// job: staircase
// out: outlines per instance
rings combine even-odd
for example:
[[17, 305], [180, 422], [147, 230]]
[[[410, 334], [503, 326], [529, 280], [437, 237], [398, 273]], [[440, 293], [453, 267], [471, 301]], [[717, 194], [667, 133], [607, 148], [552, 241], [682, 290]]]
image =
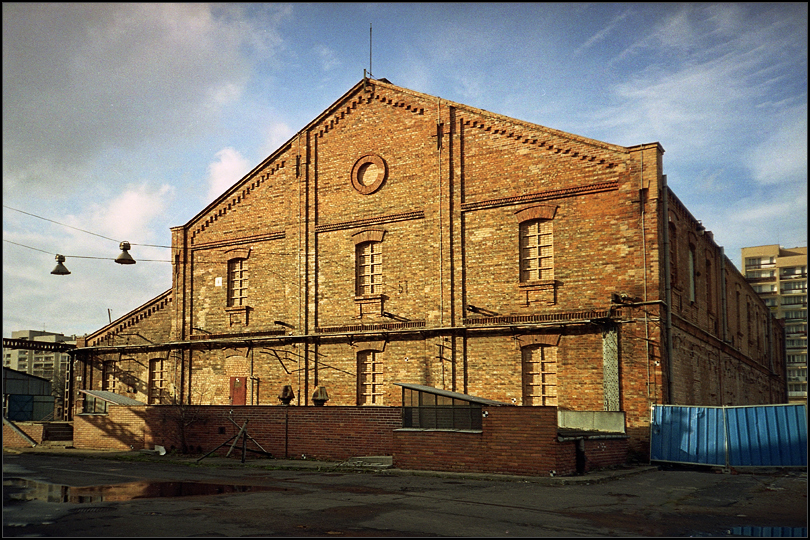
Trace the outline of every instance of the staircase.
[[40, 446], [45, 447], [73, 447], [73, 423], [65, 421], [52, 421], [44, 424], [42, 441]]

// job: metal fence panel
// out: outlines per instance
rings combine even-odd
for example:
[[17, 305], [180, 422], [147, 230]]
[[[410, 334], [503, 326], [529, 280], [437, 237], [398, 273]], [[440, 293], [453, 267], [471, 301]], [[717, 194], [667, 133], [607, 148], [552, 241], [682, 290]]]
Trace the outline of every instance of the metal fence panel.
[[722, 432], [723, 428], [722, 409], [703, 407], [690, 407], [656, 406], [653, 412], [651, 443], [651, 460], [684, 463], [693, 463], [711, 465], [725, 465], [725, 446]]
[[654, 406], [651, 427], [651, 461], [655, 461], [726, 466], [807, 466], [807, 424], [806, 407], [802, 405], [772, 405], [741, 407], [695, 407], [665, 406]]
[[782, 406], [735, 407], [727, 409], [729, 460], [729, 466], [807, 466], [807, 428], [806, 409], [804, 405], [784, 405]]

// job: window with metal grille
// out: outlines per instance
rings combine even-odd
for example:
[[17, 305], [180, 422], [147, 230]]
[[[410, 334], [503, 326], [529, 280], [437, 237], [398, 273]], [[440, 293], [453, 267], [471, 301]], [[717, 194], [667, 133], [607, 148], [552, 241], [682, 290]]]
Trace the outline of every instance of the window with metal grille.
[[523, 364], [523, 406], [557, 406], [557, 376], [556, 347], [526, 347], [522, 348]]
[[248, 281], [247, 262], [245, 259], [233, 259], [228, 262], [228, 306], [241, 306], [246, 305]]
[[365, 242], [358, 245], [356, 249], [356, 295], [374, 295], [382, 293], [382, 242]]
[[357, 353], [358, 370], [358, 405], [383, 405], [383, 366], [381, 353], [373, 351], [362, 351]]
[[148, 400], [148, 404], [162, 404], [165, 392], [166, 378], [164, 359], [160, 358], [150, 359], [149, 373]]
[[120, 371], [117, 362], [113, 361], [108, 361], [103, 363], [102, 378], [102, 390], [106, 391], [115, 392], [117, 391], [118, 382], [120, 378]]
[[482, 405], [477, 403], [438, 394], [403, 388], [403, 428], [435, 429], [482, 430]]
[[544, 280], [553, 280], [553, 225], [551, 220], [543, 220], [537, 219], [524, 222], [520, 224], [520, 250], [521, 264], [520, 278], [521, 282]]

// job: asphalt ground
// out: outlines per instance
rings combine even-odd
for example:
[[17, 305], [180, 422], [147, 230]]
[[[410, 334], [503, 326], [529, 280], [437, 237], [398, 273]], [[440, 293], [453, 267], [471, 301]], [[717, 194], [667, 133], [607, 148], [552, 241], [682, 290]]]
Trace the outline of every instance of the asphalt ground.
[[449, 536], [453, 537], [550, 536], [558, 537], [661, 536], [807, 536], [807, 470], [769, 469], [725, 472], [717, 469], [643, 465], [589, 473], [581, 476], [555, 478], [397, 470], [387, 466], [384, 459], [356, 459], [343, 462], [327, 462], [304, 459], [230, 458], [99, 451], [41, 448], [3, 450], [3, 536], [174, 537], [201, 536]]

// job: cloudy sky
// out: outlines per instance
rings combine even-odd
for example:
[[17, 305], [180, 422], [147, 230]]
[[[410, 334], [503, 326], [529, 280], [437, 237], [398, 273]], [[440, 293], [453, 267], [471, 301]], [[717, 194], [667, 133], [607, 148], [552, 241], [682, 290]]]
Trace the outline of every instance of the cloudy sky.
[[[79, 335], [93, 332], [171, 287], [170, 242], [170, 227], [182, 225], [363, 78], [364, 68], [403, 87], [549, 127], [619, 145], [661, 142], [669, 185], [739, 268], [742, 246], [779, 244], [785, 247], [807, 246], [807, 83], [808, 7], [806, 3], [642, 4], [479, 4], [61, 4], [3, 3], [3, 337], [26, 328]], [[126, 266], [113, 263], [125, 239], [137, 264]], [[65, 254], [70, 276], [51, 275], [57, 253]]]

